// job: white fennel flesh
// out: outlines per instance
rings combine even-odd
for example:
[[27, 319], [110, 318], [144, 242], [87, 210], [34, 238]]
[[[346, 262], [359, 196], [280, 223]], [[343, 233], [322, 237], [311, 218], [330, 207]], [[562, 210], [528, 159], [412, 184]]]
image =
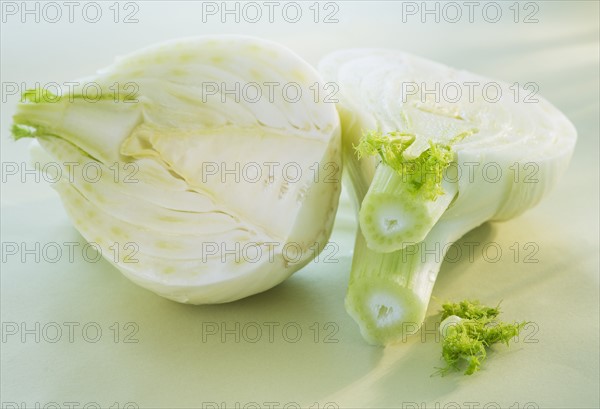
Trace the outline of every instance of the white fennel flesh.
[[[73, 223], [85, 239], [98, 245], [104, 256], [132, 281], [164, 297], [180, 302], [198, 304], [227, 302], [261, 292], [278, 284], [312, 260], [329, 239], [340, 193], [341, 154], [339, 117], [333, 104], [315, 100], [312, 89], [323, 84], [318, 72], [289, 50], [272, 42], [241, 36], [214, 36], [178, 40], [151, 46], [121, 58], [97, 74], [80, 81], [79, 86], [56, 96], [40, 89], [26, 92], [14, 118], [13, 133], [16, 139], [32, 136], [34, 161], [59, 164], [62, 176], [55, 186]], [[76, 92], [87, 88], [89, 95]]]

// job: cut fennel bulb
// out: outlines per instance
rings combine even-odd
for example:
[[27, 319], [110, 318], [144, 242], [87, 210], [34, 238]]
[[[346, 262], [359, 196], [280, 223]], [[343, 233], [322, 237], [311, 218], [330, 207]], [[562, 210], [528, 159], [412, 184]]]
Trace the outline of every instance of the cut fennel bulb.
[[340, 192], [341, 155], [339, 118], [334, 105], [315, 100], [311, 87], [323, 86], [319, 74], [294, 53], [275, 43], [242, 36], [216, 36], [178, 40], [152, 46], [119, 59], [114, 64], [79, 83], [79, 89], [97, 90], [89, 95], [64, 91], [62, 95], [53, 95], [38, 89], [26, 92], [14, 118], [13, 133], [16, 138], [33, 137], [37, 141], [32, 150], [35, 162], [58, 164], [62, 176], [55, 186], [72, 221], [85, 239], [95, 244], [109, 261], [132, 281], [164, 297], [180, 302], [198, 304], [228, 302], [260, 292], [275, 286], [312, 260], [324, 246], [330, 235]]
[[393, 50], [358, 49], [334, 52], [321, 61], [319, 68], [326, 81], [336, 82], [340, 88], [338, 109], [342, 123], [342, 147], [345, 164], [345, 175], [354, 194], [360, 221], [346, 301], [346, 310], [357, 322], [365, 339], [373, 344], [387, 344], [399, 339], [422, 323], [442, 260], [450, 245], [470, 230], [489, 220], [505, 220], [516, 216], [540, 201], [556, 183], [568, 164], [576, 142], [576, 130], [567, 118], [547, 101], [536, 95], [536, 100], [522, 98], [529, 93], [507, 84]]

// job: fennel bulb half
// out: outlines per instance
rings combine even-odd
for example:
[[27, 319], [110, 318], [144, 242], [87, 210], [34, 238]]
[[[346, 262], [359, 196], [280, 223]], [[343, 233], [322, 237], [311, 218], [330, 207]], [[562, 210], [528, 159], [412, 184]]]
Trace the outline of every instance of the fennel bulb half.
[[422, 324], [441, 263], [450, 245], [470, 230], [489, 220], [505, 220], [520, 214], [540, 201], [556, 183], [568, 164], [576, 142], [576, 129], [562, 113], [541, 97], [525, 98], [528, 94], [511, 85], [393, 50], [358, 49], [334, 52], [321, 61], [319, 69], [326, 80], [336, 82], [340, 89], [338, 109], [342, 123], [342, 140], [345, 172], [355, 196], [360, 221], [346, 301], [346, 310], [358, 323], [365, 339], [378, 345], [394, 342]]
[[26, 92], [14, 118], [13, 136], [35, 138], [38, 144], [32, 150], [35, 162], [59, 164], [61, 177], [55, 186], [72, 221], [85, 239], [96, 244], [104, 256], [132, 281], [164, 297], [180, 302], [197, 304], [228, 302], [272, 288], [309, 262], [322, 250], [330, 235], [340, 192], [341, 151], [339, 117], [333, 104], [315, 100], [313, 87], [323, 85], [318, 73], [294, 53], [275, 43], [243, 36], [216, 36], [185, 39], [159, 44], [125, 56], [93, 76], [79, 82], [78, 90], [87, 89], [89, 95], [65, 91], [59, 96], [40, 89]]

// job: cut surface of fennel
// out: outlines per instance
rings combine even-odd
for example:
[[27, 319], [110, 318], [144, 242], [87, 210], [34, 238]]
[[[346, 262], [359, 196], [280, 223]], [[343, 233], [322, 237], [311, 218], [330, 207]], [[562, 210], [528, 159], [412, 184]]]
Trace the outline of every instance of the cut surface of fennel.
[[[98, 85], [103, 97], [93, 102], [81, 95], [67, 94], [56, 96], [30, 91], [14, 117], [13, 132], [16, 138], [35, 137], [32, 150], [33, 162], [60, 164], [63, 177], [54, 185], [72, 221], [85, 239], [99, 246], [105, 258], [136, 283], [160, 295], [181, 302], [200, 304], [232, 301], [271, 288], [308, 263], [324, 247], [331, 231], [340, 192], [341, 162], [339, 117], [333, 105], [314, 101], [310, 87], [322, 80], [316, 71], [291, 51], [275, 43], [242, 36], [213, 36], [178, 40], [152, 46], [121, 58], [112, 65], [80, 83]], [[288, 84], [293, 82], [300, 91], [299, 99], [265, 88], [261, 98], [240, 93], [249, 83], [255, 89], [266, 83]], [[97, 169], [98, 179], [85, 176], [83, 168]]]
[[[345, 307], [358, 324], [364, 338], [375, 345], [393, 343], [419, 327], [424, 319], [435, 281], [445, 254], [453, 243], [470, 230], [489, 220], [508, 220], [535, 205], [549, 192], [568, 165], [576, 140], [576, 129], [561, 112], [540, 96], [535, 104], [516, 100], [508, 84], [394, 50], [369, 49], [335, 51], [320, 62], [319, 69], [326, 81], [336, 82], [340, 88], [338, 109], [342, 124], [342, 140], [346, 182], [353, 193], [360, 223], [355, 248]], [[415, 191], [397, 164], [417, 161], [433, 147], [449, 147], [451, 161], [441, 160], [442, 177], [429, 184], [423, 192]], [[498, 99], [487, 99], [481, 94], [467, 92], [465, 87], [459, 98], [443, 98], [429, 91], [456, 84], [496, 84], [501, 91]], [[400, 136], [405, 139], [402, 148], [385, 150]], [[370, 155], [357, 154], [370, 138], [372, 143]], [[535, 170], [534, 180], [527, 168]]]

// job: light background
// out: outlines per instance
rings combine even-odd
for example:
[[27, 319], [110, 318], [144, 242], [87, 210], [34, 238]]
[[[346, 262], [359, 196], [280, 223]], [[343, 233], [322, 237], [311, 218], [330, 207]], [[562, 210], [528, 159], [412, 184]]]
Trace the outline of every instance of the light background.
[[[1, 399], [2, 403], [95, 402], [104, 407], [134, 401], [140, 408], [197, 407], [206, 402], [235, 405], [297, 402], [303, 406], [333, 402], [342, 407], [409, 407], [413, 403], [429, 407], [457, 404], [463, 407], [491, 404], [521, 408], [530, 402], [540, 407], [599, 407], [598, 141], [599, 133], [599, 9], [597, 1], [538, 1], [537, 24], [514, 23], [510, 2], [500, 2], [504, 15], [498, 24], [487, 23], [477, 11], [471, 24], [464, 15], [460, 23], [420, 21], [418, 15], [402, 21], [402, 2], [338, 2], [337, 24], [314, 23], [310, 3], [302, 3], [303, 18], [291, 25], [275, 13], [276, 22], [224, 23], [214, 16], [203, 22], [201, 2], [156, 2], [138, 2], [137, 24], [113, 23], [109, 3], [102, 3], [103, 19], [92, 25], [75, 13], [75, 22], [21, 22], [19, 16], [7, 16], [1, 30], [1, 83], [65, 82], [88, 75], [120, 56], [146, 45], [178, 37], [224, 33], [248, 34], [279, 41], [315, 65], [330, 50], [355, 47], [387, 47], [400, 49], [508, 82], [537, 82], [542, 95], [562, 110], [574, 123], [580, 136], [570, 168], [552, 194], [540, 205], [508, 223], [484, 225], [468, 234], [463, 241], [498, 242], [507, 253], [498, 263], [488, 263], [479, 255], [473, 262], [445, 263], [437, 281], [427, 323], [432, 329], [441, 300], [474, 297], [493, 304], [502, 299], [506, 319], [525, 319], [535, 322], [524, 338], [509, 349], [497, 348], [481, 372], [472, 377], [430, 377], [440, 363], [440, 346], [430, 333], [425, 343], [417, 336], [386, 350], [366, 345], [344, 310], [343, 300], [351, 259], [355, 222], [347, 198], [343, 199], [331, 240], [339, 247], [334, 263], [313, 263], [271, 291], [226, 305], [194, 307], [166, 301], [130, 283], [106, 262], [90, 263], [22, 263], [13, 257], [1, 264], [1, 319], [3, 323], [98, 322], [105, 333], [98, 343], [83, 342], [80, 331], [71, 344], [64, 335], [60, 342], [20, 342], [16, 335], [1, 343]], [[83, 242], [66, 217], [56, 194], [45, 184], [9, 178], [2, 185], [2, 242]], [[272, 344], [265, 334], [259, 342], [220, 342], [216, 336], [202, 342], [202, 321], [229, 324], [255, 322], [297, 323], [304, 331], [299, 343], [286, 342], [278, 331]], [[26, 161], [27, 142], [10, 140], [10, 120], [19, 96], [1, 96], [1, 162]], [[514, 262], [507, 248], [516, 242], [539, 244], [538, 263]], [[136, 322], [138, 343], [112, 342], [111, 323]], [[327, 322], [337, 325], [336, 343], [323, 343]], [[320, 325], [319, 342], [314, 342], [313, 322]]]

